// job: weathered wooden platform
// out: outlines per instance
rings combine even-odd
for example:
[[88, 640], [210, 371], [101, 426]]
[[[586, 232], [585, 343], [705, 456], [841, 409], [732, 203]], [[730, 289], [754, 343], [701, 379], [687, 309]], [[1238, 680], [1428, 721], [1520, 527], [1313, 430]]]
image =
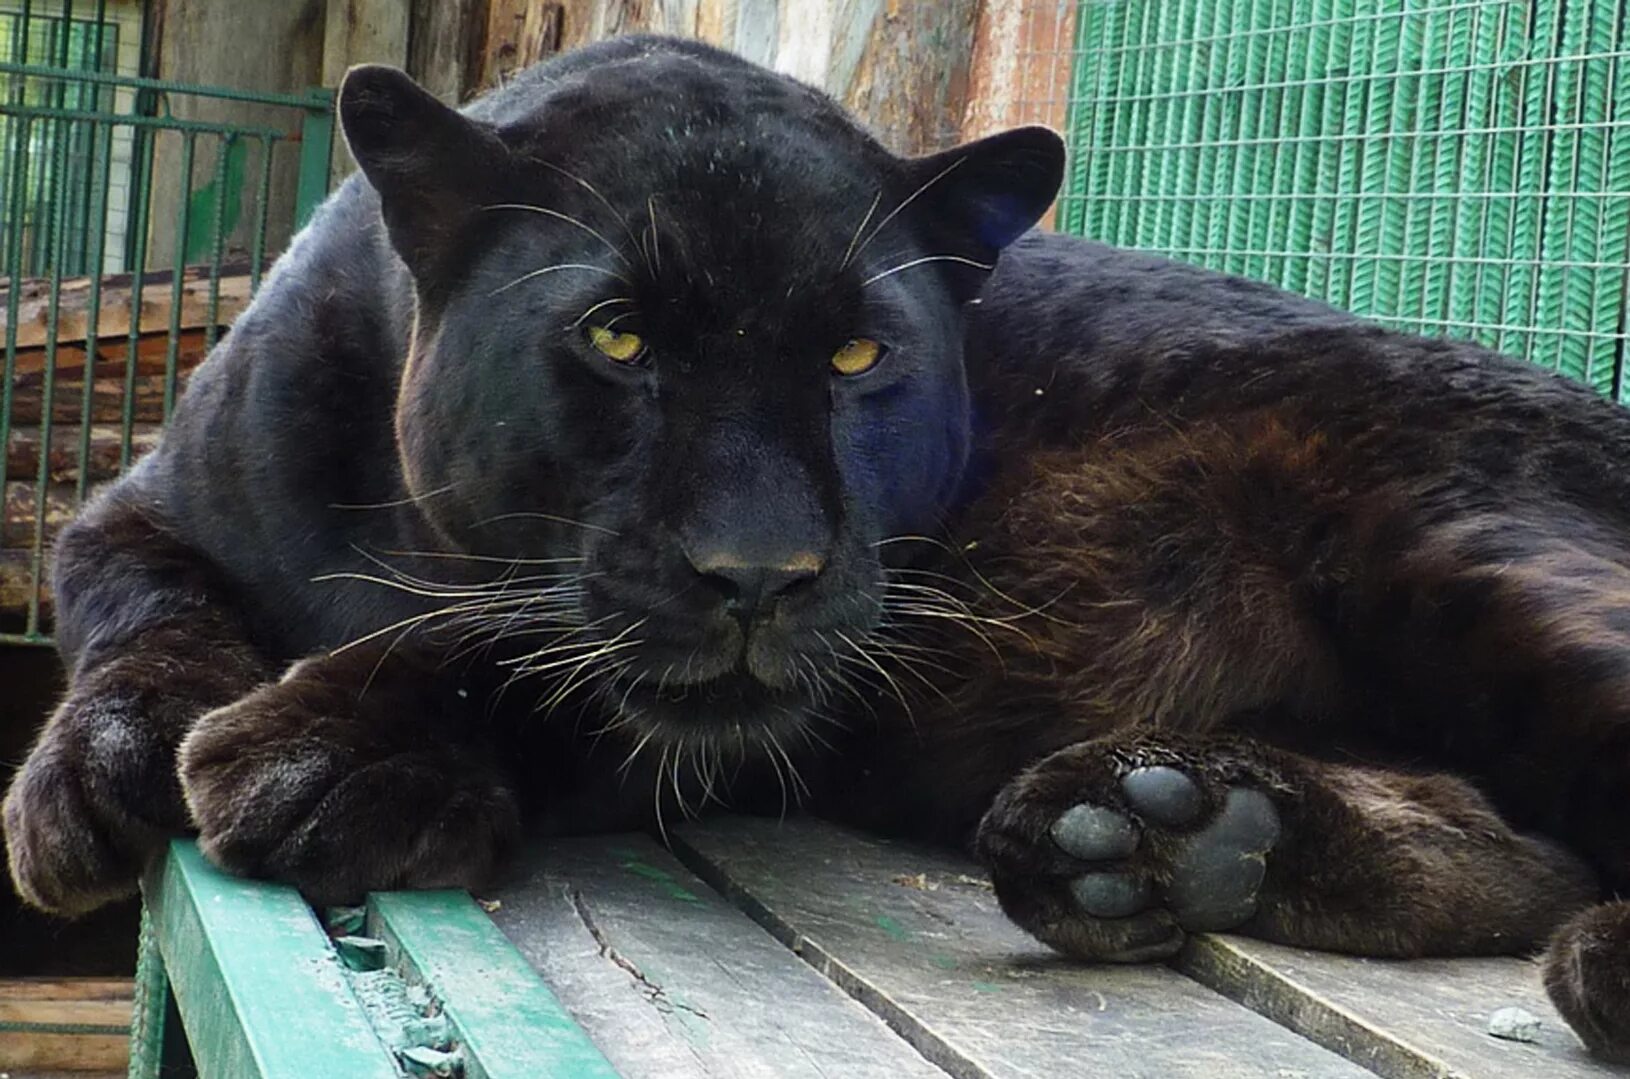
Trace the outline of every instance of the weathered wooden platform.
[[[644, 835], [545, 841], [529, 850], [512, 882], [475, 902], [461, 893], [399, 893], [371, 899], [365, 919], [330, 931], [366, 935], [339, 943], [346, 960], [377, 953], [365, 978], [401, 979], [417, 1000], [381, 1024], [373, 984], [360, 985], [292, 891], [223, 878], [183, 844], [147, 882], [153, 952], [161, 954], [200, 1074], [244, 1076], [440, 1074], [503, 1076], [1026, 1076], [1245, 1077], [1440, 1076], [1568, 1079], [1626, 1074], [1591, 1060], [1544, 1000], [1534, 963], [1516, 959], [1386, 962], [1299, 951], [1228, 936], [1198, 937], [1171, 966], [1087, 967], [1056, 956], [1007, 923], [977, 869], [955, 857], [846, 832], [814, 820], [726, 819], [678, 828], [668, 849]], [[1519, 1006], [1540, 1019], [1536, 1042], [1501, 1041], [1487, 1033], [1492, 1013]], [[416, 1063], [404, 1055], [402, 1030], [430, 1021], [441, 1041]], [[162, 1012], [139, 991], [137, 1061], [158, 1060], [149, 1016]], [[314, 1058], [312, 1045], [347, 1047]]]

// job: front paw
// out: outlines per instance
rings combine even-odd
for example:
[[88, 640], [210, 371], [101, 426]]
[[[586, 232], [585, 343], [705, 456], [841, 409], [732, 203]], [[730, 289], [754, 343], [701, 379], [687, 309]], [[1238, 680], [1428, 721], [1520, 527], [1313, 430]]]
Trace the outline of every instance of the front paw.
[[348, 709], [346, 700], [319, 692], [304, 695], [298, 682], [284, 681], [204, 716], [181, 746], [180, 771], [185, 797], [199, 831], [199, 845], [209, 859], [234, 872], [292, 883], [317, 904], [354, 902], [370, 891], [409, 888], [476, 887], [485, 882], [519, 836], [519, 816], [514, 797], [487, 763], [452, 744], [441, 745], [409, 716], [363, 716]]
[[1254, 917], [1269, 855], [1282, 834], [1280, 815], [1267, 783], [1240, 768], [1222, 767], [1163, 748], [1085, 743], [1057, 752], [1007, 786], [981, 822], [975, 846], [991, 868], [998, 897], [1010, 918], [1042, 941], [1066, 953], [1093, 960], [1133, 962], [1164, 958], [1178, 951], [1187, 932], [1231, 930]]
[[63, 705], [15, 777], [4, 801], [3, 816], [9, 869], [17, 893], [30, 904], [52, 913], [73, 917], [134, 893], [142, 863], [170, 837], [184, 830], [183, 813], [173, 774], [173, 749], [156, 734], [139, 698], [93, 695], [88, 698], [72, 697]]

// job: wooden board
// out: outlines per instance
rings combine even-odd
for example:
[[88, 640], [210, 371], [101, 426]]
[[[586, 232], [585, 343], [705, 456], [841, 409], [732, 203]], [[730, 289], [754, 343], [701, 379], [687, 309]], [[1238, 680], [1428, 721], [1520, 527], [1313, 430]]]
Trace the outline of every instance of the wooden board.
[[[167, 270], [143, 275], [136, 318], [139, 334], [167, 334], [175, 321], [183, 329], [201, 329], [210, 323], [211, 278], [209, 267], [191, 266], [184, 268], [177, 315], [173, 274]], [[51, 336], [51, 282], [47, 278], [24, 279], [18, 286], [17, 348], [23, 350], [43, 347]], [[128, 337], [132, 315], [131, 309], [135, 282], [129, 274], [102, 277], [95, 336], [104, 342]], [[57, 296], [55, 339], [59, 344], [86, 342], [93, 280], [82, 277], [63, 280]], [[214, 286], [218, 304], [214, 320], [216, 326], [226, 327], [248, 306], [252, 282], [246, 266], [224, 267]], [[0, 345], [7, 340], [8, 291], [0, 288]]]
[[201, 1075], [226, 1079], [287, 1079], [320, 1076], [335, 1079], [401, 1079], [393, 1055], [384, 1047], [349, 986], [327, 937], [298, 893], [290, 887], [233, 878], [210, 866], [190, 841], [175, 840], [164, 858], [155, 858], [143, 881], [143, 894], [153, 921], [165, 969]]
[[463, 1057], [463, 1079], [536, 1079], [540, 1076], [559, 1075], [582, 1079], [618, 1079], [608, 1062], [527, 963], [492, 924], [480, 907], [465, 892], [446, 890], [381, 894], [369, 898], [367, 920], [370, 936], [385, 941], [395, 968], [413, 984], [426, 986], [434, 994], [452, 1028]]
[[801, 956], [882, 1017], [925, 1055], [954, 1076], [1049, 1076], [1069, 1073], [1222, 1079], [1226, 1077], [1357, 1076], [1368, 1072], [1163, 966], [1090, 967], [1063, 959], [1021, 932], [1003, 917], [988, 886], [972, 866], [954, 857], [850, 833], [805, 818], [774, 821], [729, 818], [677, 830], [675, 847], [688, 866], [737, 902]]
[[873, 1016], [830, 984], [644, 836], [555, 841], [535, 848], [524, 858], [525, 875], [493, 895], [501, 904], [491, 916], [536, 968], [621, 1074], [631, 1079], [705, 1076], [820, 1077], [933, 1077], [942, 1075]]
[[28, 979], [0, 980], [0, 1068], [21, 1079], [23, 1075], [34, 1076], [48, 1070], [110, 1072], [125, 1066], [132, 1004], [132, 983], [127, 979]]
[[[122, 430], [114, 424], [91, 425], [88, 449], [85, 459], [88, 484], [98, 484], [117, 478], [122, 457]], [[49, 481], [54, 484], [74, 484], [79, 479], [82, 429], [78, 424], [54, 425], [51, 432], [47, 471]], [[40, 462], [41, 432], [38, 425], [13, 427], [5, 451], [5, 474], [9, 481], [34, 480], [37, 476]], [[136, 460], [154, 447], [160, 437], [158, 424], [147, 423], [134, 426], [131, 439], [131, 460]]]
[[[1180, 961], [1181, 968], [1199, 980], [1386, 1076], [1412, 1079], [1443, 1076], [1470, 1079], [1583, 1079], [1627, 1074], [1590, 1058], [1545, 997], [1536, 962], [1511, 958], [1394, 961], [1358, 958], [1283, 947], [1244, 938], [1202, 937], [1191, 944]], [[1487, 1033], [1489, 1019], [1496, 1010], [1514, 1005], [1543, 1020], [1537, 1044], [1498, 1040]]]

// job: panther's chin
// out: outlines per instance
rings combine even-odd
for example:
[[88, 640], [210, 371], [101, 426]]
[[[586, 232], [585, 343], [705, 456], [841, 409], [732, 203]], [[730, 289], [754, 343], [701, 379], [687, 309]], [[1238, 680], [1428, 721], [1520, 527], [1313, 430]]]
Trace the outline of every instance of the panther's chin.
[[775, 689], [746, 674], [735, 672], [704, 682], [679, 685], [647, 686], [643, 680], [633, 683], [617, 700], [621, 720], [642, 737], [648, 734], [664, 743], [693, 745], [701, 743], [754, 745], [805, 729], [810, 701], [800, 689]]

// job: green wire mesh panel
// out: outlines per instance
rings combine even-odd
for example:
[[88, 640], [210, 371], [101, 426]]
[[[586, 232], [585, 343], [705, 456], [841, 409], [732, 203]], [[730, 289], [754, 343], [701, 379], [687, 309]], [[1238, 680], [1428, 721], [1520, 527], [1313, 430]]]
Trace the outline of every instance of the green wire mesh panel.
[[1630, 19], [1621, 0], [1085, 0], [1076, 9], [1076, 48], [1068, 126], [1074, 156], [1058, 218], [1061, 229], [1273, 282], [1406, 330], [1468, 337], [1583, 380], [1620, 400], [1630, 214]]

